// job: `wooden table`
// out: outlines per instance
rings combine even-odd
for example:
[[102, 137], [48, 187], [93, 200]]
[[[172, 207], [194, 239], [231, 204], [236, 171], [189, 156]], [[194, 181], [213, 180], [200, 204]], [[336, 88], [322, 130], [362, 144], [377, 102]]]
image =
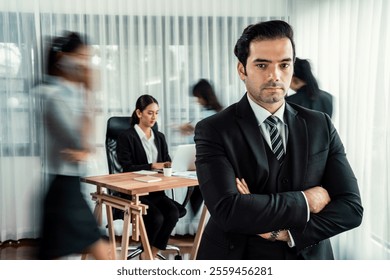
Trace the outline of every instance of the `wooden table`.
[[[120, 259], [126, 260], [129, 243], [129, 232], [130, 220], [132, 224], [132, 232], [131, 236], [134, 241], [139, 241], [140, 237], [147, 258], [152, 260], [152, 254], [142, 215], [146, 215], [148, 206], [144, 204], [140, 203], [139, 197], [146, 195], [151, 192], [198, 185], [198, 180], [174, 176], [170, 177], [164, 177], [163, 174], [154, 174], [153, 177], [158, 177], [162, 179], [161, 181], [147, 183], [134, 180], [133, 178], [145, 176], [131, 172], [123, 173], [86, 177], [81, 179], [82, 182], [92, 184], [97, 186], [97, 191], [91, 194], [96, 203], [94, 213], [100, 225], [102, 221], [102, 205], [106, 205], [108, 227], [110, 244], [114, 253], [114, 259], [116, 259], [116, 249], [113, 222], [112, 208], [120, 209], [124, 211], [124, 222], [121, 249], [121, 255]], [[109, 190], [126, 194], [131, 195], [131, 200], [124, 199], [104, 192], [104, 188]]]

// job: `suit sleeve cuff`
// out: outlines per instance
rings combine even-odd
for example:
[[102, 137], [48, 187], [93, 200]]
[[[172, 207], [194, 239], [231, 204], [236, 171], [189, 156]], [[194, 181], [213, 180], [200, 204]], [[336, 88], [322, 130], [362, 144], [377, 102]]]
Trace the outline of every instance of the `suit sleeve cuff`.
[[287, 230], [289, 237], [289, 241], [287, 243], [290, 248], [295, 247], [295, 242], [289, 230]]
[[310, 218], [310, 210], [308, 202], [306, 196], [302, 190], [301, 194], [302, 193], [306, 203], [307, 209], [307, 217], [306, 221], [308, 222]]

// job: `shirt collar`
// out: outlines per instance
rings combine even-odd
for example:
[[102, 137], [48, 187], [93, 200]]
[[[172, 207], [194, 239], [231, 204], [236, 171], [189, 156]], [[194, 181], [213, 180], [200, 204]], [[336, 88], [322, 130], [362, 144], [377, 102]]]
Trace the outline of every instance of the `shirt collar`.
[[153, 141], [154, 139], [154, 133], [152, 128], [151, 132], [151, 137], [149, 139], [147, 138], [145, 133], [144, 132], [139, 126], [140, 125], [136, 124], [135, 123], [134, 128], [136, 131], [141, 140], [144, 139], [147, 141]]
[[283, 102], [282, 106], [273, 114], [272, 114], [264, 108], [255, 103], [249, 96], [247, 93], [247, 98], [252, 109], [255, 115], [259, 125], [261, 125], [268, 117], [272, 115], [275, 116], [284, 124], [284, 117], [283, 119], [285, 108], [285, 102]]

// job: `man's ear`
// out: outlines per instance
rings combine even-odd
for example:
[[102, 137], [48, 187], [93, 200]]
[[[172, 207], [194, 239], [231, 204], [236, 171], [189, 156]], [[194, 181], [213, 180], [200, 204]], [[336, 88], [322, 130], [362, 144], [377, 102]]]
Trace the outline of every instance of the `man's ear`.
[[238, 62], [237, 66], [237, 70], [241, 80], [244, 81], [245, 81], [246, 77], [246, 71], [244, 65], [240, 62]]

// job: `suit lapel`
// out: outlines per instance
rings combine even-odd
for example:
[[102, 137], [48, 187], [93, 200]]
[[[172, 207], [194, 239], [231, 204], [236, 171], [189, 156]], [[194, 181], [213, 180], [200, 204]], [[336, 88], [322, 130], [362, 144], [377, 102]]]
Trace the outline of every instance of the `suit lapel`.
[[255, 158], [259, 168], [267, 170], [269, 169], [268, 164], [263, 138], [260, 131], [257, 120], [253, 111], [249, 104], [246, 93], [243, 98], [237, 103], [236, 115], [236, 119], [239, 126], [243, 135], [251, 149]]
[[133, 133], [136, 144], [134, 147], [135, 149], [134, 154], [138, 154], [139, 159], [138, 159], [140, 163], [143, 163], [147, 164], [148, 162], [147, 156], [145, 151], [143, 147], [142, 141], [138, 135], [138, 134], [134, 127], [132, 127], [132, 133]]
[[[306, 123], [304, 119], [298, 116], [297, 111], [288, 104], [286, 102], [285, 116], [285, 120], [288, 127], [287, 149], [288, 159], [290, 162], [292, 178], [292, 186], [297, 189], [303, 186], [307, 169], [308, 155], [308, 135]], [[262, 170], [267, 173], [269, 169], [265, 144], [258, 125], [257, 120], [250, 106], [246, 94], [237, 104], [236, 115], [236, 120], [244, 137], [253, 153], [258, 166], [258, 170]]]
[[308, 154], [308, 134], [305, 120], [297, 115], [297, 111], [293, 109], [290, 105], [286, 103], [285, 116], [285, 120], [287, 124], [288, 128], [288, 141], [287, 148], [288, 158], [291, 164], [292, 186], [297, 188], [303, 186], [306, 173], [307, 168]]
[[156, 132], [154, 131], [153, 131], [155, 139], [154, 138], [154, 142], [156, 146], [158, 152], [157, 157], [157, 162], [163, 162], [163, 158], [162, 157], [163, 155], [161, 151], [162, 151], [161, 145], [162, 146], [161, 142]]

